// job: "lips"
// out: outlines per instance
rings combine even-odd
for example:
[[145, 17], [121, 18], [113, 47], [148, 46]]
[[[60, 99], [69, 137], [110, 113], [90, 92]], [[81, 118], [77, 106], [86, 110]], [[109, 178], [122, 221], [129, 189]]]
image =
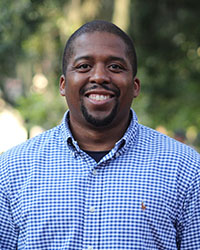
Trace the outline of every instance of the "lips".
[[93, 84], [92, 86], [85, 88], [85, 87], [80, 90], [80, 95], [87, 97], [92, 100], [107, 100], [114, 97], [119, 97], [120, 95], [120, 90], [118, 88], [114, 87], [111, 89], [112, 88], [106, 85], [108, 84], [101, 84], [100, 86], [97, 84]]
[[89, 94], [88, 97], [89, 99], [97, 101], [102, 101], [107, 100], [111, 98], [112, 98], [112, 96], [107, 94], [106, 95], [102, 94]]

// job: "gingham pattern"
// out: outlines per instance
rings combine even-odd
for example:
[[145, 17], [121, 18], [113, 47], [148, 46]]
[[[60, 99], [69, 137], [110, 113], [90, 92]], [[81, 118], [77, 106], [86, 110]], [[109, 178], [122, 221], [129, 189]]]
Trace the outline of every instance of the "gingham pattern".
[[65, 114], [62, 124], [18, 146], [3, 154], [0, 158], [0, 183], [1, 187], [0, 202], [0, 250], [6, 250], [87, 250], [122, 250], [172, 250], [176, 249], [187, 250], [200, 250], [200, 199], [199, 195], [200, 181], [199, 175], [200, 159], [199, 154], [192, 149], [149, 128], [138, 124], [136, 115], [132, 110], [133, 118], [129, 127], [124, 136], [106, 156], [98, 163], [79, 148], [76, 142], [72, 137], [66, 121], [67, 113]]

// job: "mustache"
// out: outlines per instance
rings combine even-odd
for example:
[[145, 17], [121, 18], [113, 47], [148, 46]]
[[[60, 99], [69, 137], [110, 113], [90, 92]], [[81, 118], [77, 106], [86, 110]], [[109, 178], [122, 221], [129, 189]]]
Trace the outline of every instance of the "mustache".
[[114, 89], [109, 87], [107, 83], [103, 84], [94, 84], [90, 87], [86, 88], [82, 88], [80, 91], [80, 94], [83, 95], [85, 95], [83, 94], [87, 91], [93, 90], [99, 88], [97, 89], [102, 89], [107, 90], [113, 92], [114, 92], [115, 96], [119, 97], [120, 95], [120, 90], [117, 88]]

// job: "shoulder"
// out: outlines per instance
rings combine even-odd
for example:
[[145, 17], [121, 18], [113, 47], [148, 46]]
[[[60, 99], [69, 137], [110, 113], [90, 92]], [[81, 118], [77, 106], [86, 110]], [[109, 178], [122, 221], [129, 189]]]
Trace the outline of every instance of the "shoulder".
[[16, 146], [5, 152], [0, 155], [0, 180], [1, 186], [5, 186], [5, 189], [9, 189], [9, 185], [15, 186], [15, 188], [19, 187], [30, 178], [31, 175], [37, 174], [37, 173], [42, 165], [45, 169], [46, 168], [54, 164], [58, 156], [66, 154], [66, 144], [65, 144], [60, 130], [62, 126], [58, 126], [45, 132], [21, 144]]
[[147, 127], [143, 125], [139, 125], [139, 134], [138, 139], [141, 145], [148, 147], [149, 147], [153, 150], [160, 152], [174, 152], [175, 154], [186, 155], [190, 155], [198, 159], [199, 159], [200, 155], [195, 149], [170, 137], [159, 132], [151, 128]]
[[200, 170], [200, 154], [196, 150], [191, 147], [176, 140], [155, 130], [145, 126], [139, 125], [138, 137], [138, 141], [137, 146], [139, 151], [140, 150], [147, 154], [149, 154], [151, 158], [155, 159], [159, 162], [164, 165], [166, 164], [171, 166], [175, 166], [178, 168], [175, 170], [184, 172], [185, 171], [192, 174], [192, 175]]
[[136, 151], [142, 160], [145, 164], [147, 172], [149, 168], [153, 172], [157, 174], [158, 179], [161, 175], [165, 183], [172, 187], [176, 187], [177, 192], [183, 194], [182, 198], [187, 192], [192, 184], [193, 183], [200, 183], [200, 154], [193, 148], [157, 131], [142, 125], [139, 125], [138, 134], [138, 138], [136, 147]]
[[14, 155], [19, 155], [28, 153], [32, 153], [32, 154], [36, 153], [42, 148], [46, 147], [52, 143], [58, 142], [61, 139], [60, 134], [60, 126], [57, 126], [38, 135], [14, 147], [3, 153], [2, 154], [0, 157], [1, 159], [7, 157], [11, 157]]
[[52, 154], [53, 151], [58, 148], [63, 144], [63, 140], [60, 131], [60, 125], [56, 127], [54, 127], [54, 128], [44, 132], [37, 136], [28, 140], [27, 141], [12, 148], [5, 152], [0, 155], [0, 171], [1, 175], [5, 171], [15, 171], [17, 168], [22, 170], [27, 166], [30, 167], [33, 162], [40, 158], [40, 159], [45, 158], [42, 156]]

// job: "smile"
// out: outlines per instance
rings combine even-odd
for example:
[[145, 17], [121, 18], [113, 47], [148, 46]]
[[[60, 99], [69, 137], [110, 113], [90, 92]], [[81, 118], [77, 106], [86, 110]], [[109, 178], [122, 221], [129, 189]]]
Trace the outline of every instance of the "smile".
[[90, 94], [88, 97], [89, 99], [97, 101], [102, 101], [107, 100], [111, 98], [111, 95], [96, 94]]

